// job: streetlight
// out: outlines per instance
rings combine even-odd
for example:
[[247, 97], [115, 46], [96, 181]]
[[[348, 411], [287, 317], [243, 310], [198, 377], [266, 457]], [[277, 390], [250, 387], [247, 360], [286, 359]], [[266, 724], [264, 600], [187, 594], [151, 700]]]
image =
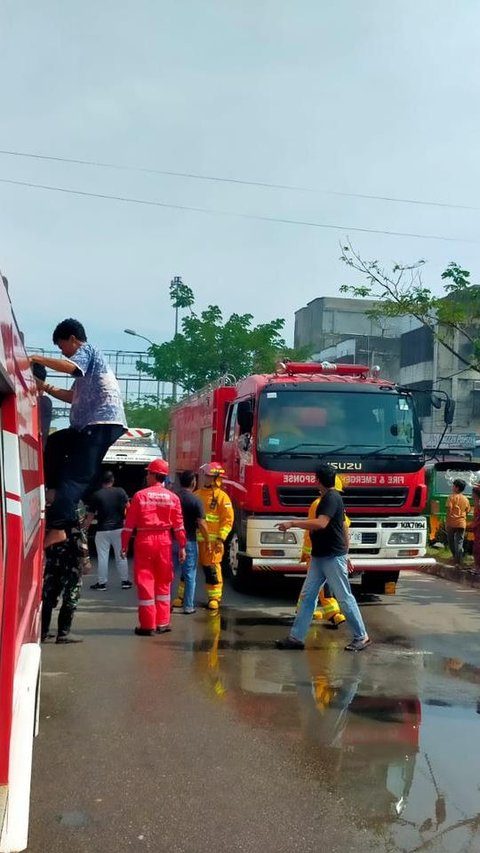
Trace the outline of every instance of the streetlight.
[[[149, 338], [143, 335], [139, 334], [134, 330], [130, 329], [124, 329], [124, 333], [133, 336], [137, 337], [146, 341], [150, 344], [151, 347], [154, 347], [155, 345]], [[140, 402], [141, 390], [141, 372], [142, 374], [141, 366], [141, 362], [139, 362], [139, 368], [138, 391], [138, 399]]]
[[156, 345], [147, 337], [143, 335], [139, 334], [134, 330], [130, 329], [126, 328], [128, 329], [124, 329], [124, 333], [133, 336], [140, 338], [148, 342], [152, 347]]

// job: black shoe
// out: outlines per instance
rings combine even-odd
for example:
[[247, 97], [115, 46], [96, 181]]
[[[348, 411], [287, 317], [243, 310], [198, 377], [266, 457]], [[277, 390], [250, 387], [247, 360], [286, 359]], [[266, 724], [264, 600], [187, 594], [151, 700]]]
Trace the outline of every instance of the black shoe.
[[161, 634], [169, 632], [172, 630], [170, 625], [166, 625], [168, 626], [160, 626], [156, 628], [156, 632], [157, 634]]
[[59, 635], [56, 639], [56, 644], [77, 644], [83, 642], [83, 638], [79, 638], [70, 636], [71, 635], [65, 636]]
[[134, 632], [137, 636], [154, 636], [155, 634], [155, 630], [151, 629], [144, 629], [139, 627], [135, 627]]
[[42, 643], [46, 642], [48, 640], [55, 639], [55, 637], [56, 635], [52, 633], [49, 633], [42, 635], [41, 640]]
[[369, 638], [365, 638], [361, 639], [356, 639], [352, 640], [349, 644], [345, 646], [345, 650], [350, 651], [356, 652], [361, 651], [367, 647], [371, 642]]
[[107, 585], [104, 583], [98, 583], [97, 581], [97, 583], [90, 585], [90, 589], [100, 591], [104, 591], [107, 589]]
[[121, 588], [122, 590], [126, 590], [131, 589], [133, 585], [132, 582], [128, 581], [122, 581], [121, 586]]
[[303, 650], [305, 647], [304, 643], [293, 638], [288, 636], [281, 640], [277, 640], [275, 644], [276, 648], [284, 650]]

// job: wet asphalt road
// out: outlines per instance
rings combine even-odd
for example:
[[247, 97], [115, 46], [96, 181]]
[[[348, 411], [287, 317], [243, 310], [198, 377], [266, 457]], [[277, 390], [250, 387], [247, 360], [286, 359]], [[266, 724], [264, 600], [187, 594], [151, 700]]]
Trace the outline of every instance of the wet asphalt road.
[[44, 645], [40, 735], [35, 746], [30, 843], [31, 853], [117, 853], [130, 850], [199, 853], [210, 850], [291, 853], [295, 851], [430, 851], [434, 853], [480, 852], [480, 592], [422, 575], [403, 575], [396, 598], [362, 607], [374, 644], [360, 655], [343, 652], [348, 629], [332, 631], [320, 625], [312, 628], [307, 652], [281, 652], [272, 648], [273, 641], [286, 633], [297, 588], [288, 582], [257, 590], [257, 596], [242, 596], [227, 588], [221, 618], [212, 618], [202, 608], [193, 616], [173, 615], [173, 633], [153, 638], [136, 638], [131, 631], [136, 622], [134, 592], [120, 592], [112, 565], [110, 590], [102, 594], [89, 591], [90, 576], [74, 625], [84, 644], [67, 647]]

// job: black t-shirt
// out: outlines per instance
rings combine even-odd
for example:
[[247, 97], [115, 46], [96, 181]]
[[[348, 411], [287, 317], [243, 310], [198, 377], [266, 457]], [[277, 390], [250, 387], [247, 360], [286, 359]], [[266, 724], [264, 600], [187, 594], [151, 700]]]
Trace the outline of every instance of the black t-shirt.
[[104, 487], [94, 493], [89, 501], [89, 510], [96, 513], [97, 521], [97, 531], [104, 531], [122, 529], [124, 524], [125, 508], [130, 500], [123, 488], [112, 486], [114, 487]]
[[323, 557], [344, 555], [348, 552], [345, 545], [344, 528], [344, 519], [345, 515], [343, 501], [338, 491], [331, 488], [323, 497], [317, 508], [316, 517], [323, 515], [330, 517], [331, 521], [324, 530], [311, 530], [312, 554], [313, 557]]
[[51, 399], [44, 394], [40, 394], [39, 397], [39, 407], [43, 449], [44, 451], [49, 434], [51, 425], [53, 404]]
[[197, 521], [205, 517], [203, 506], [201, 500], [190, 491], [182, 488], [178, 494], [181, 504], [184, 523], [187, 539], [190, 541], [195, 541], [198, 527]]

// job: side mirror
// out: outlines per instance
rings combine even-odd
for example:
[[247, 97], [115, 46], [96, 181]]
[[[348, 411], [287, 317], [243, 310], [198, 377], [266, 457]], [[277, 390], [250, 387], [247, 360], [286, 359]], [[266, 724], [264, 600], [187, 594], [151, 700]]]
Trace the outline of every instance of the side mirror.
[[450, 425], [453, 423], [456, 404], [454, 399], [448, 398], [445, 402], [444, 417], [444, 421], [446, 425]]
[[441, 408], [442, 402], [441, 398], [434, 394], [432, 394], [431, 397], [431, 404], [432, 404], [434, 408], [439, 409]]

